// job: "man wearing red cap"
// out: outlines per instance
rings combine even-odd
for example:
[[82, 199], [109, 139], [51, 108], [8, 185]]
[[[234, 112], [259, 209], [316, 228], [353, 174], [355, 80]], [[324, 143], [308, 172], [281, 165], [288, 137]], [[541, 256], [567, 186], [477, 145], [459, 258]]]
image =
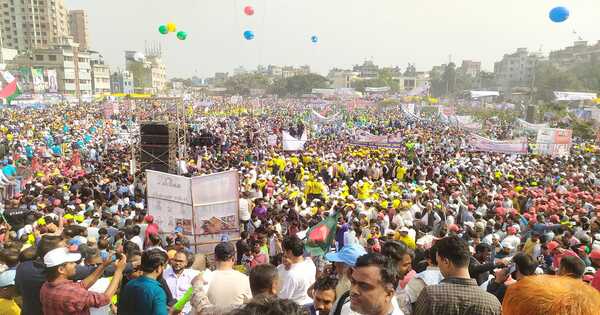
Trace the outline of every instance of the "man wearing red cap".
[[147, 224], [147, 225], [145, 233], [145, 237], [144, 239], [146, 244], [145, 245], [146, 247], [151, 245], [149, 236], [152, 234], [158, 235], [159, 229], [158, 224], [154, 223], [154, 219], [152, 215], [146, 215], [144, 219]]
[[549, 252], [553, 258], [553, 261], [552, 266], [553, 270], [557, 271], [560, 265], [560, 262], [563, 257], [570, 256], [579, 257], [576, 253], [569, 249], [565, 249], [561, 247], [559, 243], [555, 241], [550, 241], [546, 246]]
[[590, 285], [599, 291], [600, 291], [600, 249], [594, 249], [589, 255], [590, 261], [591, 259], [592, 266], [596, 268], [596, 273], [595, 271], [594, 277]]

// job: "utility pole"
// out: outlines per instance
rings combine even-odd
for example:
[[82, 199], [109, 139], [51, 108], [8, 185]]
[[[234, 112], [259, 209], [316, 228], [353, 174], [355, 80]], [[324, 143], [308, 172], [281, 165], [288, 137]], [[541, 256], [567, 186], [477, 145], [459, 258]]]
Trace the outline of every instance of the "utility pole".
[[71, 44], [74, 46], [71, 46], [73, 51], [73, 59], [75, 71], [75, 80], [76, 94], [78, 98], [78, 103], [80, 107], [82, 102], [80, 83], [79, 62], [79, 49], [78, 44]]

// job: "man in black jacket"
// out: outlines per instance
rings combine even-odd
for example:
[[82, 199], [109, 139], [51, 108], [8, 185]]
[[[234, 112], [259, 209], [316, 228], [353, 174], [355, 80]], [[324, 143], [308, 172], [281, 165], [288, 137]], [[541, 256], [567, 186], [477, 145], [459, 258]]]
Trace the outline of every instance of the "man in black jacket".
[[494, 262], [492, 257], [491, 259], [491, 247], [487, 244], [481, 243], [476, 246], [475, 250], [476, 252], [474, 256], [471, 256], [469, 266], [469, 271], [471, 278], [476, 280], [478, 285], [480, 285], [489, 279], [490, 272], [497, 268], [505, 267], [506, 263], [502, 260]]
[[[534, 275], [535, 271], [538, 266], [538, 262], [532, 257], [524, 253], [517, 253], [513, 258], [513, 264], [506, 268], [499, 270], [496, 274], [494, 279], [490, 280], [486, 291], [495, 295], [502, 304], [507, 287], [505, 283], [509, 275], [518, 282], [526, 276]], [[514, 269], [510, 267], [514, 265]]]

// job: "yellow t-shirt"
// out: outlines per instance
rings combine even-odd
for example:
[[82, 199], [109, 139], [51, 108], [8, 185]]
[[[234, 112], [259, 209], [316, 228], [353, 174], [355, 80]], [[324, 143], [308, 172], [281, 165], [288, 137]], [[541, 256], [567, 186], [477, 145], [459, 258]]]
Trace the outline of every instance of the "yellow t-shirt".
[[19, 307], [13, 299], [8, 299], [0, 298], [0, 315], [19, 315], [21, 314], [21, 310]]
[[414, 250], [415, 248], [416, 250], [416, 244], [414, 239], [409, 236], [407, 236], [403, 237], [398, 231], [394, 237], [394, 240], [403, 242], [406, 246]]
[[405, 173], [406, 175], [407, 169], [404, 167], [398, 167], [396, 173], [396, 178], [401, 181], [405, 180], [404, 179]]

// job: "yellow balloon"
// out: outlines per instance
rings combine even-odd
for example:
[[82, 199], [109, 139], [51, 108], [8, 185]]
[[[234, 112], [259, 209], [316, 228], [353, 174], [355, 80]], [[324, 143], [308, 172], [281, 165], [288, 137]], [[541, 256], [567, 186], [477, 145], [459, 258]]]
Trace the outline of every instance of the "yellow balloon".
[[166, 24], [167, 28], [168, 31], [171, 32], [175, 32], [177, 28], [175, 23], [170, 22]]

